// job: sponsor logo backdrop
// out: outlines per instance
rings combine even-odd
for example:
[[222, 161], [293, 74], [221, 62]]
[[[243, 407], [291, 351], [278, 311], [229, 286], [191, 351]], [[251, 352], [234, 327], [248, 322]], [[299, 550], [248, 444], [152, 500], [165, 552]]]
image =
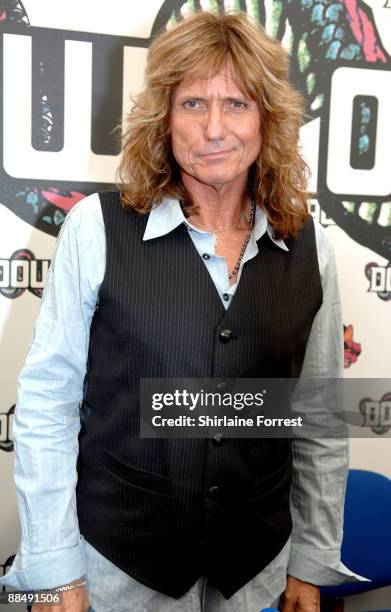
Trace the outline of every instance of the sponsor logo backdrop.
[[[0, 66], [2, 89], [0, 100], [0, 340], [1, 359], [0, 434], [0, 564], [5, 571], [19, 542], [19, 522], [12, 475], [12, 420], [16, 398], [16, 382], [30, 343], [55, 239], [69, 210], [85, 195], [113, 185], [120, 154], [112, 130], [130, 108], [130, 95], [141, 89], [147, 49], [155, 33], [197, 10], [243, 10], [264, 25], [269, 33], [280, 39], [291, 55], [291, 80], [306, 96], [306, 122], [301, 131], [301, 144], [312, 169], [311, 188], [320, 193], [312, 203], [311, 212], [327, 229], [336, 253], [343, 305], [345, 348], [345, 377], [390, 378], [391, 314], [391, 177], [389, 166], [391, 67], [391, 2], [387, 0], [148, 0], [141, 1], [113, 0], [109, 5], [101, 0], [6, 0], [0, 3]], [[363, 418], [367, 426], [373, 426], [376, 438], [351, 440], [351, 468], [370, 470], [391, 477], [391, 453], [389, 440], [381, 437], [391, 423], [390, 411], [381, 398], [370, 398], [383, 409]], [[352, 597], [344, 609], [372, 609], [391, 601], [391, 590]]]

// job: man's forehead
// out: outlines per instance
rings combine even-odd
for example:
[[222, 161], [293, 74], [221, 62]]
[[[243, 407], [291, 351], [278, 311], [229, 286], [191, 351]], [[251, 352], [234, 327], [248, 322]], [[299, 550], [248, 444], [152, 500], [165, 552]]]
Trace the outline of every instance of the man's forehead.
[[211, 95], [217, 92], [220, 96], [239, 95], [246, 95], [246, 93], [242, 91], [232, 73], [229, 69], [225, 68], [214, 75], [208, 77], [202, 76], [199, 74], [189, 74], [177, 87], [175, 92], [179, 95], [183, 94], [192, 95], [198, 94]]

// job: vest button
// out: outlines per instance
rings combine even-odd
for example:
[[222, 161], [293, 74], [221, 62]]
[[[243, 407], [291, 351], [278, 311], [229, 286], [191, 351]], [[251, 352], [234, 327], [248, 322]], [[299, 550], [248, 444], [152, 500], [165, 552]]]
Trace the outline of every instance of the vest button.
[[227, 329], [220, 331], [219, 337], [222, 343], [228, 343], [232, 334], [232, 331], [228, 329]]
[[210, 259], [210, 255], [207, 253], [205, 253], [202, 255], [203, 259], [207, 260]]
[[214, 435], [212, 439], [212, 444], [214, 444], [216, 446], [221, 446], [221, 445], [223, 442], [223, 437], [221, 433], [218, 433]]
[[219, 487], [216, 485], [209, 487], [209, 493], [213, 495], [217, 494], [219, 490]]

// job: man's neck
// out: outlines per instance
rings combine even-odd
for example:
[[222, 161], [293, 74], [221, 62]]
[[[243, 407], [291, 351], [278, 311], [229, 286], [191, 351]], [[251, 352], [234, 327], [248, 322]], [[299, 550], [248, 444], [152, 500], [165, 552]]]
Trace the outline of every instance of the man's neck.
[[184, 184], [191, 197], [193, 204], [199, 208], [198, 213], [189, 217], [189, 222], [208, 227], [219, 228], [235, 224], [238, 220], [242, 211], [247, 211], [249, 207], [248, 186], [248, 182], [247, 177], [227, 184], [207, 185], [188, 175], [183, 172], [182, 179]]

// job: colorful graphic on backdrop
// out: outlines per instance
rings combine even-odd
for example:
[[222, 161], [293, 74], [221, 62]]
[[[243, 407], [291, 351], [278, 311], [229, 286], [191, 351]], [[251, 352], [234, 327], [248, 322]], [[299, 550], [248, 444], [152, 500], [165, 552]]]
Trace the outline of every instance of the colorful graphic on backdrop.
[[353, 326], [354, 325], [350, 324], [346, 326], [344, 324], [344, 367], [347, 368], [353, 364], [357, 362], [357, 358], [361, 353], [361, 344], [353, 340]]
[[0, 259], [0, 294], [11, 299], [19, 297], [27, 290], [38, 297], [42, 297], [43, 290], [51, 260], [45, 259], [37, 259], [31, 250], [25, 248], [14, 251], [10, 258]]
[[387, 393], [382, 396], [380, 400], [374, 400], [371, 398], [362, 398], [359, 405], [359, 409], [363, 417], [362, 427], [370, 427], [374, 433], [380, 435], [387, 433], [391, 426], [391, 393]]
[[370, 262], [365, 267], [365, 275], [370, 282], [368, 291], [376, 293], [381, 300], [388, 301], [391, 299], [391, 262], [386, 266], [379, 265], [374, 262]]
[[[119, 143], [113, 135], [121, 109], [123, 46], [147, 48], [156, 33], [197, 10], [243, 10], [264, 25], [268, 33], [282, 41], [288, 49], [291, 60], [290, 80], [304, 93], [306, 100], [306, 123], [320, 118], [320, 131], [318, 183], [320, 209], [357, 242], [391, 261], [391, 204], [389, 190], [386, 196], [378, 193], [364, 194], [348, 191], [334, 193], [328, 186], [327, 171], [333, 151], [329, 151], [331, 93], [333, 76], [339, 68], [368, 69], [381, 79], [385, 79], [390, 72], [390, 58], [381, 38], [372, 10], [366, 2], [355, 0], [336, 1], [332, 0], [225, 0], [167, 0], [163, 2], [151, 29], [151, 37], [143, 39], [60, 30], [51, 30], [31, 25], [23, 3], [15, 0], [3, 1], [0, 11], [3, 32], [9, 35], [13, 33], [32, 37], [32, 118], [31, 145], [38, 151], [59, 152], [64, 146], [64, 78], [65, 40], [87, 41], [93, 44], [92, 68], [97, 82], [103, 85], [93, 90], [91, 113], [91, 150], [98, 154], [115, 155], [119, 153]], [[56, 236], [68, 210], [85, 194], [112, 187], [108, 184], [74, 181], [52, 181], [41, 179], [10, 177], [0, 162], [1, 184], [0, 200], [29, 224]], [[350, 168], [373, 173], [377, 160], [381, 100], [375, 95], [361, 94], [358, 89], [351, 112], [351, 124], [346, 125], [350, 142]], [[391, 16], [391, 6], [384, 3], [382, 17]], [[107, 70], [108, 64], [118, 67], [114, 74]], [[104, 94], [109, 84], [112, 94], [108, 100]], [[359, 89], [362, 80], [355, 79]]]
[[9, 410], [5, 413], [0, 412], [0, 451], [12, 452], [14, 449], [14, 443], [12, 437], [12, 426], [15, 409], [15, 404], [9, 408]]

